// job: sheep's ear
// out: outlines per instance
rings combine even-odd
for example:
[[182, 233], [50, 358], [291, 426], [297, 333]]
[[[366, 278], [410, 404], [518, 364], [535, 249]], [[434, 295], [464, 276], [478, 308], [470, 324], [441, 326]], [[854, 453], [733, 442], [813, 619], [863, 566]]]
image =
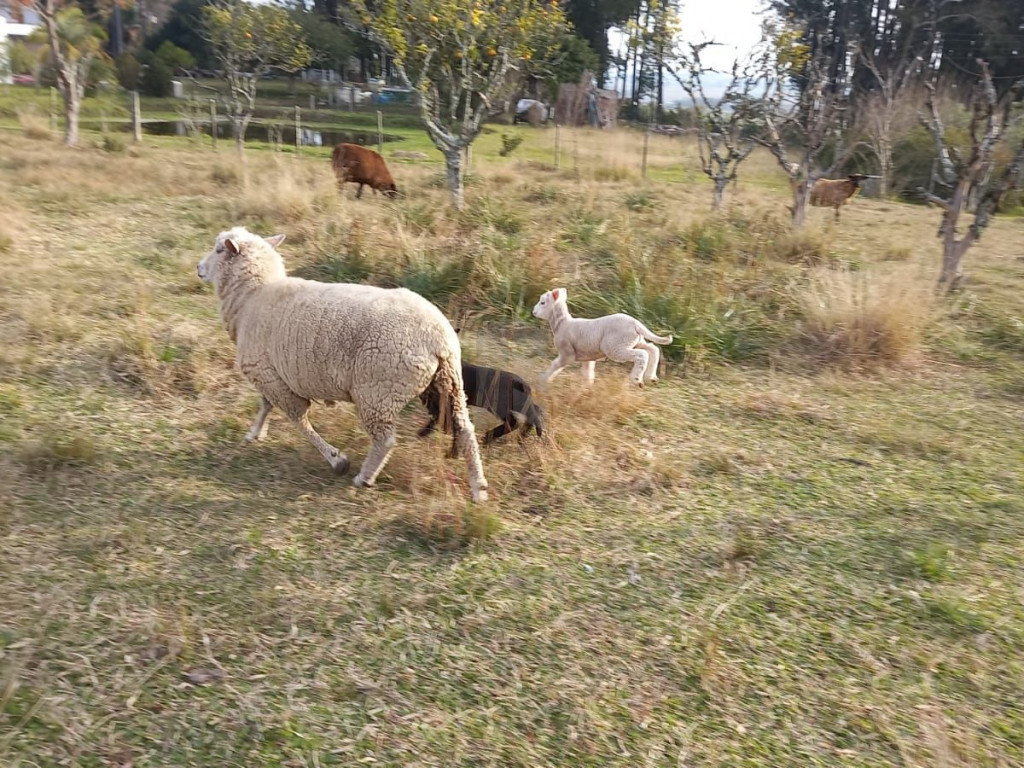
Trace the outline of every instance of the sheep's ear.
[[557, 301], [559, 297], [559, 289], [555, 289], [551, 292], [551, 296], [553, 301]]
[[239, 249], [237, 244], [235, 240], [231, 238], [226, 238], [224, 244], [230, 254], [235, 255], [239, 254]]
[[567, 291], [564, 287], [556, 290], [555, 295], [556, 300], [567, 301]]
[[264, 239], [271, 247], [276, 249], [285, 239], [285, 234], [278, 234]]

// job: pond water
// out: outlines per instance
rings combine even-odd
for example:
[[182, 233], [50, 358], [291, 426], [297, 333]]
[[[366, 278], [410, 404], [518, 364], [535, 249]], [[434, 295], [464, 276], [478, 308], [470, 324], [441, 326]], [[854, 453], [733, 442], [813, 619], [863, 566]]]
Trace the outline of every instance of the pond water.
[[[338, 129], [313, 129], [301, 128], [301, 144], [305, 146], [333, 146], [339, 143], [353, 143], [373, 146], [377, 141], [376, 131], [365, 131]], [[294, 125], [285, 123], [272, 124], [255, 120], [249, 123], [246, 133], [246, 141], [269, 141], [272, 137], [286, 146], [294, 146], [295, 140]], [[180, 120], [172, 121], [147, 121], [142, 124], [143, 134], [188, 136], [187, 122]], [[216, 125], [217, 137], [223, 139], [230, 139], [232, 135], [231, 123], [220, 120]], [[112, 122], [108, 123], [108, 130], [121, 131], [131, 131], [131, 123], [122, 121]], [[384, 142], [404, 141], [404, 137], [384, 133], [383, 138]], [[207, 123], [196, 126], [203, 136], [209, 136], [211, 126]], [[100, 124], [96, 121], [82, 121], [83, 128], [100, 129]]]

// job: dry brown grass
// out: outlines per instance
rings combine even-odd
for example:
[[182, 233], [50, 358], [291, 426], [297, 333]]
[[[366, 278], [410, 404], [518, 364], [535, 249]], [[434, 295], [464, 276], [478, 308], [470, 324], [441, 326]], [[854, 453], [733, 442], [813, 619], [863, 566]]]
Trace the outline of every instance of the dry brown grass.
[[[715, 223], [693, 228], [711, 243], [699, 259], [685, 237], [693, 221], [707, 222], [710, 190], [669, 165], [682, 145], [656, 145], [650, 181], [594, 181], [593, 167], [553, 173], [530, 166], [548, 132], [531, 132], [514, 159], [491, 157], [482, 142], [466, 213], [450, 212], [434, 165], [401, 165], [395, 174], [409, 197], [395, 202], [326, 191], [327, 158], [304, 153], [299, 162], [251, 151], [247, 187], [232, 154], [149, 140], [136, 157], [43, 145], [15, 134], [0, 135], [2, 210], [17, 212], [0, 263], [0, 764], [325, 765], [374, 761], [386, 765], [716, 765], [740, 759], [762, 765], [1015, 765], [1021, 760], [1018, 659], [1024, 632], [1016, 604], [1024, 528], [1020, 393], [1007, 387], [1024, 373], [1012, 333], [1024, 290], [1019, 222], [998, 219], [968, 263], [973, 280], [958, 301], [948, 335], [919, 342], [933, 363], [851, 376], [839, 365], [798, 373], [753, 351], [780, 350], [801, 325], [808, 282], [836, 319], [848, 294], [855, 319], [870, 295], [883, 316], [908, 301], [897, 288], [903, 269], [922, 269], [921, 286], [934, 280], [934, 216], [926, 210], [856, 199], [822, 235], [831, 261], [860, 264], [862, 273], [830, 273], [776, 253], [785, 220], [785, 191], [741, 182], [723, 219], [730, 241], [716, 251]], [[549, 330], [528, 316], [536, 294], [557, 280], [575, 294], [626, 300], [705, 350], [699, 367], [690, 352], [643, 392], [626, 388], [626, 367], [603, 361], [593, 391], [582, 389], [574, 366], [537, 396], [550, 415], [549, 439], [505, 440], [482, 451], [493, 500], [482, 509], [467, 505], [464, 462], [445, 459], [449, 437], [415, 438], [425, 416], [415, 403], [403, 415], [393, 459], [371, 492], [335, 477], [295, 428], [274, 413], [265, 444], [240, 445], [257, 400], [238, 373], [209, 288], [196, 283], [195, 265], [220, 229], [240, 223], [289, 235], [283, 250], [289, 268], [333, 277], [416, 282], [461, 323], [464, 357], [536, 379], [553, 357]], [[313, 424], [358, 464], [369, 444], [350, 405], [312, 410]], [[891, 243], [921, 243], [905, 266], [881, 260]], [[622, 139], [594, 134], [587, 162], [600, 163], [600, 141]], [[287, 194], [258, 189], [289, 173]], [[815, 209], [812, 229], [832, 215]]]
[[815, 351], [827, 359], [856, 367], [866, 365], [904, 363], [913, 360], [922, 350], [925, 330], [936, 317], [936, 305], [933, 288], [917, 267], [888, 271], [855, 271], [847, 269], [824, 269], [813, 274], [808, 285], [799, 292], [804, 316], [804, 331]]
[[53, 133], [50, 127], [48, 117], [34, 105], [28, 105], [17, 108], [18, 121], [25, 136], [31, 139], [45, 141], [53, 140]]

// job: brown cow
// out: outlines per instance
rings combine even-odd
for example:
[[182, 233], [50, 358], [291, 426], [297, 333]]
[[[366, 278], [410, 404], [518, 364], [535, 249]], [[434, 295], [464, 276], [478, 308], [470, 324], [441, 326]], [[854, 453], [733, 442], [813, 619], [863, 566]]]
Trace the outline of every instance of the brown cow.
[[840, 217], [840, 207], [850, 198], [858, 192], [860, 183], [869, 177], [863, 174], [851, 174], [845, 179], [832, 180], [828, 179], [818, 179], [812, 187], [810, 200], [811, 206], [822, 207], [834, 207], [836, 222]]
[[361, 197], [364, 185], [369, 185], [375, 192], [380, 191], [389, 197], [397, 197], [398, 193], [395, 183], [381, 155], [371, 149], [351, 143], [341, 143], [334, 148], [331, 163], [340, 185], [349, 182], [358, 184], [357, 198]]

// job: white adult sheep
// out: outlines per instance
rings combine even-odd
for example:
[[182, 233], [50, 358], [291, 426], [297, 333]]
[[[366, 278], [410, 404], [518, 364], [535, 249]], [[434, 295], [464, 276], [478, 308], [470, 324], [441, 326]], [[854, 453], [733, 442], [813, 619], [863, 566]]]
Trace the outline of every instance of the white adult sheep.
[[340, 475], [348, 469], [348, 458], [314, 431], [307, 416], [311, 401], [352, 401], [373, 443], [353, 483], [362, 487], [373, 485], [395, 444], [394, 419], [405, 404], [429, 388], [439, 396], [454, 433], [457, 450], [466, 458], [473, 501], [485, 501], [487, 485], [462, 383], [460, 347], [457, 334], [436, 306], [411, 291], [350, 284], [328, 284], [287, 276], [282, 258], [276, 250], [285, 235], [263, 238], [239, 227], [218, 234], [214, 249], [198, 263], [199, 278], [215, 286], [221, 318], [231, 339], [235, 342], [238, 368], [262, 395], [262, 406], [245, 439], [247, 443], [266, 437], [267, 417], [273, 407], [281, 408]]
[[672, 336], [663, 337], [654, 334], [638, 320], [626, 314], [620, 313], [593, 319], [572, 318], [567, 308], [567, 289], [557, 288], [542, 294], [533, 310], [533, 316], [549, 321], [558, 355], [542, 378], [544, 382], [550, 381], [570, 362], [582, 362], [581, 372], [584, 382], [589, 385], [593, 382], [595, 361], [607, 358], [615, 361], [633, 363], [629, 382], [642, 387], [644, 381], [656, 382], [660, 353], [656, 344], [671, 344]]

